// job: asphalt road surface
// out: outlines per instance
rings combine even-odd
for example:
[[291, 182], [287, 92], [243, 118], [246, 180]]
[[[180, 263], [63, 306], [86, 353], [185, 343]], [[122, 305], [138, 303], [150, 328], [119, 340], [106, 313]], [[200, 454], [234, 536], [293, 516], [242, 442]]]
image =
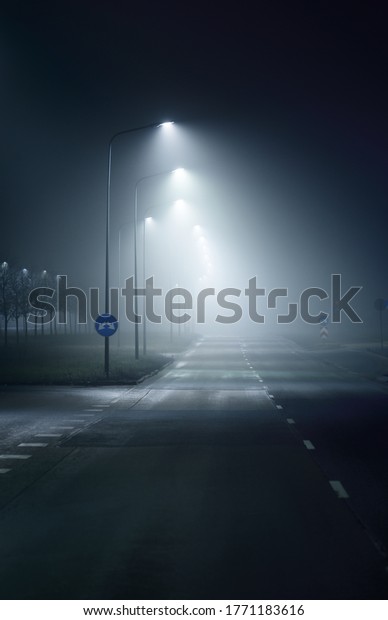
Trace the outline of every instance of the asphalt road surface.
[[157, 376], [132, 388], [4, 388], [0, 393], [0, 591], [1, 599], [379, 599], [388, 596], [387, 557], [388, 527], [387, 387], [363, 378], [322, 355], [314, 355], [285, 340], [249, 341], [205, 338]]

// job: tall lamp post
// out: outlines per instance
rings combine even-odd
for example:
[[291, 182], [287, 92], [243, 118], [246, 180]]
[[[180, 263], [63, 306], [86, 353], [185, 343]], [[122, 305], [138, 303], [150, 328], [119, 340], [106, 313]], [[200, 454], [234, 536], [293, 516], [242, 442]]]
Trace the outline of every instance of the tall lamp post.
[[[146, 224], [147, 220], [152, 220], [152, 218], [147, 215], [151, 209], [151, 206], [145, 213], [143, 219], [143, 274], [145, 290], [146, 292]], [[146, 355], [147, 351], [146, 334], [146, 306], [144, 306], [143, 327], [143, 355]], [[146, 296], [144, 302], [146, 304]]]
[[[142, 177], [137, 182], [135, 186], [134, 209], [134, 287], [135, 291], [134, 302], [134, 313], [136, 318], [138, 315], [138, 301], [136, 292], [138, 287], [137, 266], [137, 238], [138, 216], [138, 189], [140, 184], [149, 179], [172, 174], [185, 170], [182, 168], [178, 168], [171, 171], [162, 171], [158, 173]], [[135, 320], [135, 359], [139, 359], [139, 323]], [[145, 316], [144, 321], [145, 323]]]
[[[41, 277], [42, 284], [45, 289], [47, 286], [47, 279], [48, 275], [47, 270], [44, 269], [42, 272]], [[41, 319], [41, 334], [43, 337], [44, 333], [44, 316], [42, 312]]]
[[[112, 136], [109, 142], [108, 153], [107, 189], [106, 214], [106, 240], [105, 244], [106, 248], [105, 265], [105, 313], [109, 314], [109, 254], [110, 246], [109, 242], [110, 232], [110, 213], [111, 191], [111, 178], [112, 156], [112, 147], [113, 143], [119, 136], [143, 130], [170, 125], [174, 123], [170, 121], [163, 123], [153, 123], [146, 125], [125, 130], [118, 132]], [[109, 337], [105, 336], [104, 368], [106, 377], [109, 378]]]

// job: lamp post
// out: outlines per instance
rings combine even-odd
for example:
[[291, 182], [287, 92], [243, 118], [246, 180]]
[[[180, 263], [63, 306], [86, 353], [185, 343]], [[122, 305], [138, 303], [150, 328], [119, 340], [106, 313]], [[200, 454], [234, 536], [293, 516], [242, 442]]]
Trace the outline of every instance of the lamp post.
[[[140, 184], [149, 179], [161, 176], [173, 174], [185, 170], [182, 168], [178, 168], [171, 171], [164, 171], [154, 174], [145, 176], [139, 179], [135, 185], [134, 208], [134, 287], [135, 291], [134, 302], [135, 326], [135, 359], [139, 359], [139, 324], [136, 319], [138, 315], [138, 307], [137, 290], [138, 286], [137, 267], [137, 238], [138, 216], [138, 189]], [[144, 317], [144, 323], [145, 321], [145, 315]]]
[[[129, 222], [125, 222], [120, 226], [118, 234], [118, 285], [120, 290], [121, 282], [121, 244], [122, 246], [121, 239], [121, 233], [123, 228], [129, 226]], [[117, 339], [118, 349], [120, 346], [120, 330], [118, 330], [117, 333]]]
[[[150, 211], [150, 207], [144, 214], [143, 223], [143, 275], [145, 286], [146, 291], [146, 225], [147, 221], [152, 220], [152, 217], [147, 217], [147, 213]], [[146, 306], [144, 306], [143, 327], [143, 355], [146, 355], [147, 351], [146, 336]], [[146, 304], [146, 296], [143, 303]]]
[[[110, 216], [111, 188], [112, 147], [113, 143], [119, 136], [148, 129], [159, 127], [173, 125], [172, 121], [162, 123], [153, 123], [146, 125], [125, 130], [118, 132], [112, 136], [109, 142], [108, 151], [107, 189], [106, 212], [106, 228], [105, 251], [105, 313], [109, 314], [109, 256]], [[109, 337], [105, 337], [104, 360], [104, 368], [106, 377], [109, 378]]]
[[[47, 270], [44, 269], [42, 272], [41, 276], [41, 280], [44, 288], [48, 287], [47, 286], [47, 279], [48, 273], [47, 275]], [[41, 334], [43, 337], [44, 333], [44, 317], [42, 312], [41, 319]]]

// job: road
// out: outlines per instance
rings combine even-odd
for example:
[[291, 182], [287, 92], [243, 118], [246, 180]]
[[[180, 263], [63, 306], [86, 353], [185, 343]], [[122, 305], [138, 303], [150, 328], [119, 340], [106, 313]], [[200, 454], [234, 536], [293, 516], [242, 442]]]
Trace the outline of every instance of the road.
[[10, 388], [0, 391], [0, 594], [3, 599], [307, 599], [387, 598], [388, 590], [385, 551], [388, 519], [386, 433], [387, 389], [308, 352], [286, 340], [203, 339], [157, 376], [132, 388]]

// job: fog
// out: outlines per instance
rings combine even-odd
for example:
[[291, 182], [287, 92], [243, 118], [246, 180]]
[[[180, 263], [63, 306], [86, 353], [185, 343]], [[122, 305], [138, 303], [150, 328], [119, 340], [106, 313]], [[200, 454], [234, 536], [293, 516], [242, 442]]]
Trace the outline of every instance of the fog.
[[[120, 135], [112, 143], [109, 273], [111, 286], [124, 287], [125, 279], [134, 275], [134, 194], [138, 189], [138, 284], [144, 286], [144, 276], [154, 276], [155, 285], [165, 291], [178, 284], [196, 297], [202, 288], [241, 289], [241, 306], [247, 305], [244, 291], [252, 277], [267, 294], [275, 288], [289, 289], [289, 297], [277, 301], [281, 313], [309, 287], [320, 287], [329, 293], [329, 300], [311, 299], [311, 313], [331, 312], [331, 274], [341, 274], [344, 294], [349, 287], [363, 287], [351, 303], [364, 322], [355, 325], [345, 316], [330, 331], [356, 338], [366, 330], [374, 331], [378, 318], [373, 305], [376, 298], [386, 298], [386, 195], [384, 99], [377, 65], [358, 65], [357, 58], [348, 55], [346, 43], [357, 39], [353, 25], [341, 20], [343, 31], [332, 33], [331, 46], [321, 55], [326, 30], [299, 28], [299, 37], [311, 52], [310, 57], [288, 28], [274, 40], [270, 29], [246, 43], [241, 23], [230, 30], [212, 30], [212, 16], [203, 26], [203, 39], [184, 33], [165, 17], [160, 17], [165, 29], [151, 27], [141, 17], [134, 39], [124, 37], [127, 15], [99, 7], [91, 22], [85, 10], [75, 17], [70, 9], [58, 22], [54, 9], [36, 14], [9, 10], [2, 41], [5, 88], [2, 197], [1, 261], [34, 271], [68, 275], [70, 285], [84, 288], [99, 287], [104, 296], [108, 147], [112, 135], [154, 123], [155, 127]], [[217, 325], [215, 299], [206, 302], [212, 316], [198, 331], [215, 330], [224, 333], [261, 333], [271, 329], [289, 333], [318, 330], [298, 317], [291, 325], [279, 325], [264, 296], [257, 301], [266, 317], [264, 326], [244, 317], [235, 324]], [[365, 52], [372, 58], [380, 39], [375, 29], [373, 39], [364, 38]], [[143, 264], [143, 218], [153, 218], [146, 223], [146, 270]], [[170, 127], [156, 127], [157, 122], [176, 121]], [[169, 172], [180, 167], [186, 171], [177, 176]]]

